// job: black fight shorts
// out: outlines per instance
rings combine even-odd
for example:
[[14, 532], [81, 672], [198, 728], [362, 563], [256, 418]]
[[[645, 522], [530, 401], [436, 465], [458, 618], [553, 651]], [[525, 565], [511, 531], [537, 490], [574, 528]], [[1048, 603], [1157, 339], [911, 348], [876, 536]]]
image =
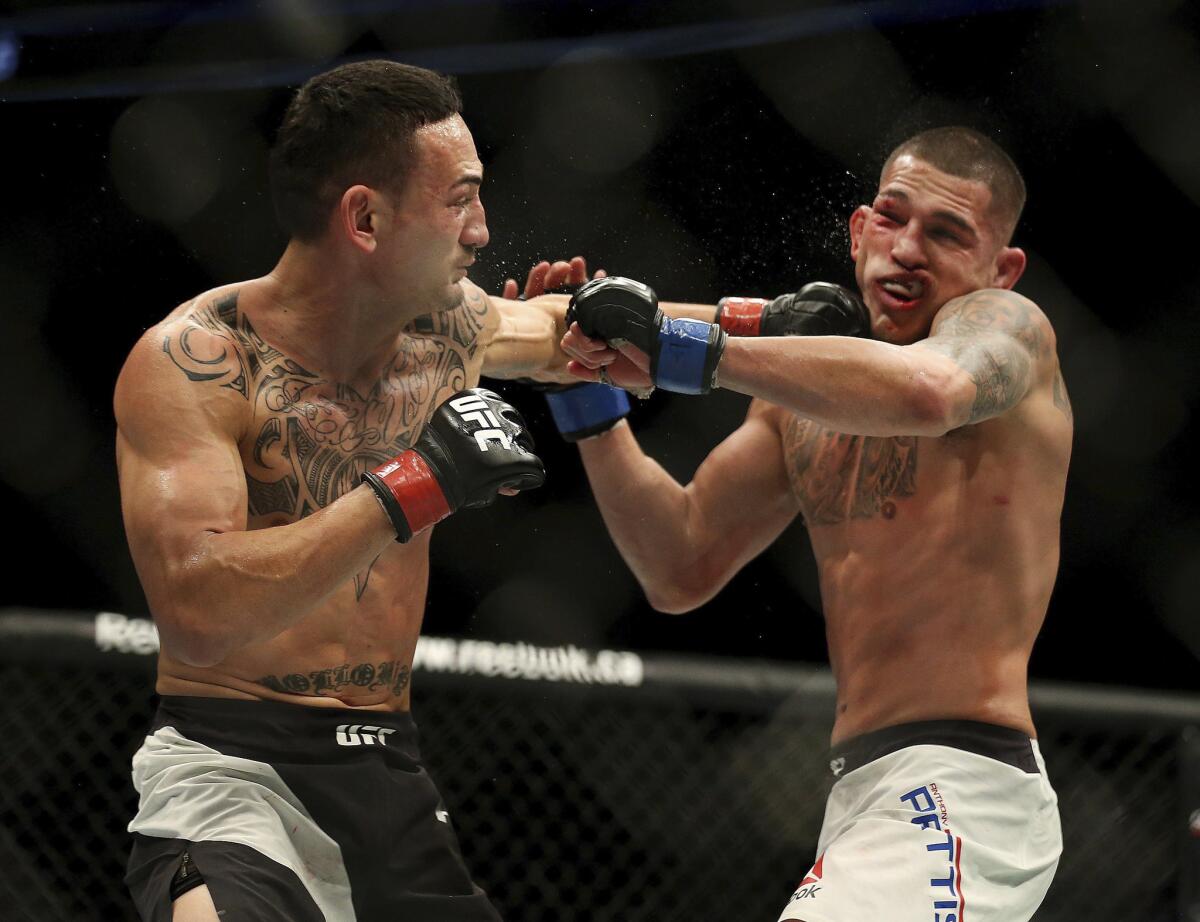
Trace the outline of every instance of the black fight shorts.
[[163, 697], [146, 740], [133, 759], [133, 780], [140, 797], [138, 813], [129, 826], [133, 841], [126, 880], [143, 921], [170, 922], [173, 898], [199, 882], [207, 885], [221, 918], [243, 922], [337, 922], [391, 920], [410, 922], [499, 922], [500, 916], [466, 870], [447, 810], [420, 760], [416, 727], [408, 713], [368, 712], [264, 702], [188, 697]]

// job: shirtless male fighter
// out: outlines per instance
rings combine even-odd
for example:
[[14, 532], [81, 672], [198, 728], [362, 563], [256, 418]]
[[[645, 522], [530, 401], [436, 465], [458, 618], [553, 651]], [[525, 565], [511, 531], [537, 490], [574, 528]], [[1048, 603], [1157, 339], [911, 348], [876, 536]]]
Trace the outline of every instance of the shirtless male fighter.
[[[1047, 608], [1058, 565], [1060, 521], [1073, 421], [1049, 321], [1034, 303], [1010, 290], [1025, 269], [1025, 254], [1009, 244], [1024, 201], [1024, 182], [1006, 153], [969, 128], [942, 128], [919, 134], [899, 146], [886, 161], [876, 197], [850, 217], [851, 252], [862, 297], [831, 285], [769, 303], [726, 299], [714, 324], [662, 318], [649, 288], [622, 278], [589, 282], [576, 294], [564, 347], [575, 359], [569, 368], [585, 379], [700, 394], [717, 385], [755, 397], [743, 425], [711, 453], [685, 487], [644, 454], [623, 422], [580, 444], [583, 461], [609, 531], [656, 609], [685, 612], [707, 601], [798, 514], [804, 516], [818, 564], [829, 651], [838, 690], [830, 769], [833, 781], [815, 862], [780, 917], [811, 922], [1028, 920], [1048, 889], [1062, 847], [1057, 805], [1036, 741], [1027, 698], [1027, 661]], [[753, 336], [763, 321], [807, 299], [812, 311], [831, 310], [840, 324], [859, 304], [866, 336]]]
[[[134, 345], [114, 394], [123, 510], [131, 551], [161, 638], [157, 685], [162, 703], [132, 769], [140, 797], [127, 880], [143, 920], [211, 920], [496, 920], [500, 917], [464, 867], [447, 812], [421, 764], [409, 708], [409, 675], [425, 602], [431, 525], [449, 514], [540, 483], [544, 474], [518, 414], [492, 393], [474, 388], [481, 374], [570, 380], [558, 344], [565, 297], [519, 302], [490, 298], [465, 277], [488, 233], [479, 193], [483, 172], [453, 82], [431, 71], [375, 60], [344, 66], [311, 79], [293, 98], [272, 152], [272, 194], [290, 241], [277, 266], [263, 278], [219, 287], [178, 307]], [[537, 280], [553, 287], [568, 279], [558, 268]]]

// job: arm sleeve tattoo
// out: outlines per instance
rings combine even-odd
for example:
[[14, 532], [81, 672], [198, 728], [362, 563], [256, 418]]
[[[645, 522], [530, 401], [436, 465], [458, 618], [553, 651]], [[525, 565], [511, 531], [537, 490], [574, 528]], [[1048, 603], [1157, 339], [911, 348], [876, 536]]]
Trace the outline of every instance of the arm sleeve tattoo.
[[1027, 394], [1035, 378], [1037, 364], [1049, 348], [1046, 322], [1038, 309], [1025, 298], [1006, 290], [982, 290], [950, 302], [936, 318], [930, 337], [921, 345], [950, 357], [970, 376], [977, 390], [966, 424], [971, 424], [1000, 415], [1017, 405]]

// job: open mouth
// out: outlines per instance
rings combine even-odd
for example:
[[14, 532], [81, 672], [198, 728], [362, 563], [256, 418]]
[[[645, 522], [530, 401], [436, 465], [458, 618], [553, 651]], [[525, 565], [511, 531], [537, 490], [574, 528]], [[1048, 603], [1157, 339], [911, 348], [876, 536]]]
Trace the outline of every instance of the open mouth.
[[906, 311], [914, 309], [920, 302], [925, 293], [925, 284], [918, 279], [910, 278], [891, 278], [877, 282], [876, 287], [879, 292], [884, 307], [891, 310]]

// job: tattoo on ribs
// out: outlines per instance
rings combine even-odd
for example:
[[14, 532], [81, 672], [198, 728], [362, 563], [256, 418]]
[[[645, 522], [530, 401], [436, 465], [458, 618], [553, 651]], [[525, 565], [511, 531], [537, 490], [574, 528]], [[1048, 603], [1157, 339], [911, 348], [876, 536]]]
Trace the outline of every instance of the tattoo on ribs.
[[386, 688], [396, 695], [401, 694], [410, 682], [410, 666], [404, 662], [396, 660], [377, 663], [344, 664], [310, 672], [286, 674], [282, 676], [269, 675], [256, 679], [257, 683], [276, 692], [298, 694], [335, 695], [350, 686], [370, 691]]
[[790, 479], [808, 525], [836, 525], [851, 519], [868, 519], [882, 514], [889, 519], [896, 514], [890, 498], [913, 496], [916, 492], [917, 438], [910, 436], [883, 438], [847, 435], [826, 430], [809, 420], [792, 416], [785, 429], [784, 445]]
[[377, 555], [370, 563], [365, 571], [355, 575], [354, 580], [356, 601], [360, 601], [366, 590], [372, 570], [380, 555]]

